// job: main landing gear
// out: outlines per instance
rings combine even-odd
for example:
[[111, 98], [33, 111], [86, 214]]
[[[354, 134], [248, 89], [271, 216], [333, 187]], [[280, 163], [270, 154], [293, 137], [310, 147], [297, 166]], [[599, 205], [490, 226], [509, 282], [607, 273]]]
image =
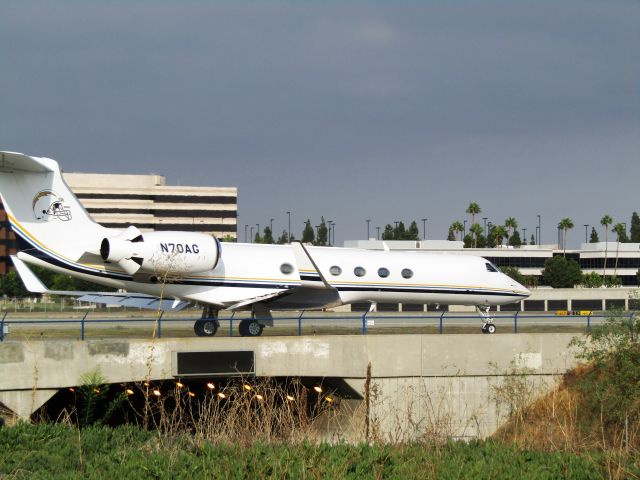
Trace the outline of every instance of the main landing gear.
[[[244, 319], [239, 322], [239, 332], [241, 336], [252, 337], [260, 336], [263, 332], [265, 325], [273, 326], [273, 319], [269, 310], [259, 305], [252, 310], [252, 318], [248, 319]], [[196, 321], [194, 325], [194, 330], [196, 335], [202, 337], [211, 337], [216, 334], [220, 326], [218, 318], [218, 311], [212, 306], [206, 305], [203, 310], [201, 319]], [[256, 315], [259, 315], [260, 321], [256, 320]]]
[[218, 315], [218, 311], [208, 304], [203, 310], [201, 319], [196, 321], [194, 325], [194, 331], [197, 336], [206, 337], [211, 337], [215, 335], [219, 327]]
[[490, 309], [490, 305], [484, 305], [480, 306], [475, 306], [478, 312], [482, 317], [483, 321], [482, 332], [486, 334], [492, 334], [496, 332], [496, 327], [494, 323], [493, 324], [493, 319], [489, 313]]

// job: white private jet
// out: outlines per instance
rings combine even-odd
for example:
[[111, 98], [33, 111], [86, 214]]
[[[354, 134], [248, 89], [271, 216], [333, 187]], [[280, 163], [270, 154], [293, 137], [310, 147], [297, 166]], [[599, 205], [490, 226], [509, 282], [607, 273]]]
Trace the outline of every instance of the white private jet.
[[[476, 256], [414, 252], [372, 251], [331, 247], [316, 247], [295, 243], [288, 245], [221, 243], [212, 235], [189, 232], [142, 232], [133, 225], [123, 230], [106, 228], [94, 222], [64, 181], [57, 161], [11, 152], [0, 152], [0, 195], [19, 246], [19, 253], [11, 258], [27, 289], [34, 292], [77, 295], [86, 301], [165, 310], [179, 310], [194, 302], [205, 305], [202, 319], [195, 322], [194, 329], [197, 336], [214, 336], [219, 326], [217, 316], [219, 309], [252, 311], [252, 317], [241, 321], [238, 327], [242, 336], [259, 336], [265, 325], [272, 326], [271, 310], [320, 309], [358, 302], [475, 305], [483, 319], [482, 332], [494, 333], [496, 329], [489, 312], [490, 306], [516, 302], [531, 295], [526, 288], [502, 273], [489, 261]], [[120, 292], [63, 292], [47, 290], [25, 263], [39, 266], [120, 290]]]

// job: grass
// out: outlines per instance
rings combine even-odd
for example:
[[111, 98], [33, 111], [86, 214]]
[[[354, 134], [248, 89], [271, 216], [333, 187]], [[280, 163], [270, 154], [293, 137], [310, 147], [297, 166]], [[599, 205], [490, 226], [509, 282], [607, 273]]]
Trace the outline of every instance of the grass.
[[[66, 424], [19, 425], [0, 429], [0, 478], [28, 479], [75, 478], [226, 478], [297, 479], [342, 478], [349, 479], [372, 478], [407, 479], [498, 479], [503, 478], [566, 479], [604, 478], [607, 473], [600, 455], [580, 455], [569, 452], [545, 452], [523, 449], [495, 441], [451, 442], [440, 445], [423, 443], [392, 445], [305, 443], [254, 443], [248, 447], [236, 444], [218, 444], [185, 434], [170, 436], [132, 426], [112, 427], [94, 426], [81, 430]], [[630, 464], [628, 473], [640, 475]]]

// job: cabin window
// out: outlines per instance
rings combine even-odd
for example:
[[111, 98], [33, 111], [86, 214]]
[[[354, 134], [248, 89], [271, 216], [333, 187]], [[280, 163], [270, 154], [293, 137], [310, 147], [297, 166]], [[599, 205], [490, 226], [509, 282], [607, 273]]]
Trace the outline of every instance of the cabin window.
[[389, 276], [390, 272], [387, 268], [386, 268], [383, 267], [378, 269], [378, 274], [381, 278], [385, 278]]
[[485, 264], [487, 271], [492, 272], [497, 272], [499, 271], [497, 267], [490, 263], [487, 263]]
[[332, 275], [337, 276], [341, 274], [342, 272], [342, 271], [341, 267], [337, 266], [332, 266], [329, 270]]
[[366, 273], [366, 270], [362, 267], [359, 266], [354, 268], [354, 272], [355, 276], [359, 277], [363, 277]]
[[408, 279], [412, 278], [413, 274], [413, 271], [410, 269], [406, 268], [401, 271], [402, 278]]
[[282, 273], [287, 275], [292, 273], [293, 271], [294, 270], [292, 265], [288, 263], [285, 263], [280, 266], [280, 270]]

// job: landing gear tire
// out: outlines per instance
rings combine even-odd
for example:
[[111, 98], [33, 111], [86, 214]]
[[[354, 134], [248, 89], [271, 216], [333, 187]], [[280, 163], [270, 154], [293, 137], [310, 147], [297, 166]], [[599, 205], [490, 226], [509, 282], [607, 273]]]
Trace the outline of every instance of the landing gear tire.
[[205, 319], [196, 321], [194, 325], [194, 331], [197, 336], [204, 337], [210, 337], [214, 336], [217, 332], [219, 325], [216, 319]]
[[264, 326], [254, 320], [245, 319], [240, 322], [239, 327], [239, 332], [241, 336], [254, 337], [260, 336], [263, 332]]
[[496, 331], [496, 327], [493, 323], [489, 323], [483, 327], [483, 331], [486, 333], [490, 334], [494, 334]]
[[496, 332], [496, 327], [490, 314], [490, 305], [480, 305], [475, 307], [482, 318], [483, 322], [482, 331], [483, 334], [492, 334]]

